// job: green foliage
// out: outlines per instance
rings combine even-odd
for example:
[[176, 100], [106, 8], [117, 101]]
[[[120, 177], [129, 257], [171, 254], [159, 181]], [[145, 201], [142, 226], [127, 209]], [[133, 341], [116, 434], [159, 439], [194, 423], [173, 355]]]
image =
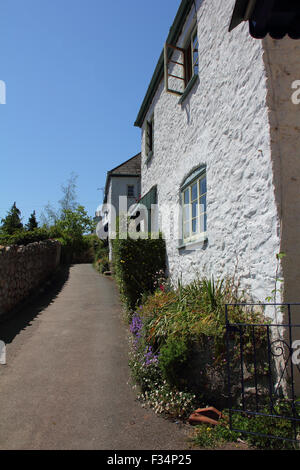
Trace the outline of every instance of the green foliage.
[[166, 268], [166, 260], [165, 243], [161, 236], [159, 239], [140, 239], [134, 240], [130, 238], [124, 239], [118, 239], [113, 240], [113, 260], [116, 277], [121, 293], [122, 299], [129, 310], [133, 310], [142, 297], [144, 293], [150, 293], [154, 291], [154, 279], [155, 273]]
[[[234, 281], [230, 279], [216, 281], [203, 278], [185, 286], [180, 283], [176, 290], [166, 286], [162, 290], [157, 288], [152, 295], [148, 295], [146, 299], [133, 316], [132, 321], [137, 323], [137, 314], [143, 327], [139, 333], [139, 343], [143, 343], [143, 350], [150, 346], [158, 355], [158, 362], [161, 376], [170, 386], [174, 386], [181, 391], [197, 392], [207, 401], [217, 407], [225, 406], [225, 396], [227, 392], [227, 366], [225, 304], [237, 302], [243, 300], [242, 296], [238, 296]], [[229, 319], [233, 323], [265, 323], [262, 312], [243, 308], [228, 308]], [[249, 381], [253, 376], [253, 345], [252, 331], [251, 327], [245, 327], [243, 336], [244, 342], [244, 359]], [[240, 377], [239, 334], [234, 333], [230, 336], [231, 362], [232, 373]], [[265, 327], [257, 327], [255, 336], [257, 352], [268, 350], [264, 347], [266, 343]], [[266, 373], [263, 369], [264, 357], [257, 369], [263, 378]]]
[[36, 214], [34, 210], [33, 212], [30, 216], [27, 224], [26, 225], [26, 230], [28, 231], [32, 231], [38, 228], [38, 221], [37, 223]]
[[77, 186], [76, 181], [78, 177], [75, 173], [72, 172], [66, 184], [61, 186], [61, 189], [63, 194], [62, 198], [58, 201], [59, 209], [57, 209], [49, 203], [46, 205], [41, 215], [42, 224], [48, 228], [56, 225], [60, 220], [64, 218], [64, 211], [75, 211], [78, 206], [76, 201], [77, 195]]
[[[251, 446], [257, 449], [270, 450], [294, 450], [300, 448], [296, 443], [281, 439], [276, 439], [276, 437], [290, 439], [294, 439], [293, 427], [291, 421], [286, 419], [263, 416], [258, 416], [248, 415], [241, 413], [234, 413], [232, 416], [232, 428], [246, 432], [230, 431], [229, 420], [227, 417], [219, 421], [219, 425], [214, 427], [204, 424], [200, 426], [196, 426], [191, 440], [200, 447], [211, 448], [219, 447], [227, 442], [235, 442], [240, 438]], [[274, 412], [280, 416], [291, 416], [291, 407], [281, 400], [275, 406]], [[260, 411], [266, 414], [270, 413], [269, 407]], [[263, 437], [262, 434], [267, 434], [274, 437]], [[300, 430], [298, 425], [298, 432]]]
[[84, 234], [88, 232], [92, 232], [94, 228], [94, 222], [92, 218], [88, 216], [86, 211], [83, 206], [79, 205], [73, 210], [69, 209], [65, 209], [62, 211], [61, 218], [56, 222], [55, 227], [59, 233], [63, 236], [69, 237], [73, 239], [81, 239]]
[[186, 391], [181, 391], [169, 385], [166, 380], [161, 383], [154, 383], [151, 388], [138, 396], [138, 398], [143, 404], [143, 406], [152, 408], [157, 414], [163, 414], [171, 418], [186, 418], [191, 414], [197, 403], [195, 395]]
[[17, 231], [12, 235], [8, 235], [6, 234], [0, 235], [0, 245], [6, 246], [17, 245], [27, 245], [31, 243], [42, 241], [50, 238], [54, 238], [49, 230], [43, 228], [39, 228], [32, 231], [25, 231], [23, 230]]
[[[292, 450], [300, 448], [296, 443], [280, 439], [276, 439], [276, 437], [290, 439], [294, 438], [292, 422], [286, 419], [263, 416], [258, 416], [248, 415], [241, 413], [234, 413], [232, 416], [232, 428], [245, 431], [245, 433], [230, 430], [228, 417], [219, 421], [219, 426], [213, 427], [204, 424], [196, 427], [192, 439], [195, 444], [202, 447], [218, 447], [227, 442], [236, 442], [239, 437], [250, 445], [258, 449], [271, 450]], [[275, 404], [274, 411], [278, 416], [291, 416], [291, 407], [285, 400], [278, 400], [277, 404]], [[266, 414], [270, 413], [269, 407], [260, 411]], [[267, 434], [274, 437], [263, 437], [262, 434]], [[298, 426], [298, 433], [300, 430]]]
[[94, 261], [93, 263], [96, 270], [102, 274], [105, 272], [110, 270], [108, 241], [104, 240], [100, 240], [98, 237], [97, 239], [97, 243], [95, 243], [94, 250]]
[[23, 226], [22, 222], [21, 221], [21, 214], [20, 210], [16, 207], [16, 202], [14, 202], [14, 203], [10, 210], [5, 218], [1, 220], [2, 225], [1, 227], [1, 231], [5, 234], [9, 235], [13, 235], [16, 232], [22, 230]]
[[192, 411], [197, 403], [195, 395], [186, 390], [180, 390], [173, 385], [171, 385], [164, 379], [159, 362], [160, 356], [150, 347], [146, 344], [144, 335], [140, 335], [142, 325], [139, 321], [136, 324], [134, 320], [131, 326], [131, 332], [135, 331], [135, 337], [131, 339], [130, 358], [129, 365], [131, 369], [131, 377], [133, 381], [139, 388], [141, 393], [138, 395], [138, 399], [142, 402], [142, 406], [149, 407], [153, 409], [157, 413], [166, 415], [173, 418], [183, 418], [188, 416]]
[[236, 432], [230, 430], [228, 420], [222, 418], [219, 422], [218, 426], [214, 426], [206, 424], [205, 423], [195, 427], [192, 437], [192, 440], [194, 444], [200, 447], [206, 448], [216, 448], [221, 446], [228, 442], [236, 442], [240, 436], [240, 434]]
[[[93, 249], [96, 236], [90, 235], [90, 237], [83, 235], [87, 232], [91, 232], [94, 227], [94, 223], [93, 218], [89, 217], [84, 207], [79, 205], [74, 210], [68, 209], [64, 209], [61, 214], [61, 218], [57, 220], [54, 226], [50, 227], [50, 232], [59, 240], [62, 245], [62, 263], [71, 263], [74, 257], [78, 256]], [[93, 254], [91, 253], [90, 258], [93, 259]]]
[[[258, 436], [251, 434], [246, 435], [247, 441], [253, 446], [260, 449], [288, 449], [292, 450], [297, 448], [297, 444], [292, 442], [275, 438], [277, 437], [281, 438], [294, 439], [293, 425], [291, 420], [264, 416], [247, 417], [241, 416], [234, 416], [233, 425], [250, 433], [267, 434], [275, 437], [273, 438]], [[284, 400], [278, 400], [274, 407], [274, 412], [272, 413], [281, 416], [289, 417], [292, 415], [291, 410], [291, 406]], [[266, 407], [261, 411], [266, 414], [270, 414], [270, 409]], [[298, 423], [297, 428], [298, 435], [300, 431], [300, 426]]]
[[189, 350], [188, 345], [185, 339], [181, 338], [169, 337], [164, 345], [160, 350], [159, 361], [159, 365], [161, 369], [163, 376], [171, 386], [182, 386], [182, 373], [183, 369], [187, 367], [187, 364], [189, 356]]

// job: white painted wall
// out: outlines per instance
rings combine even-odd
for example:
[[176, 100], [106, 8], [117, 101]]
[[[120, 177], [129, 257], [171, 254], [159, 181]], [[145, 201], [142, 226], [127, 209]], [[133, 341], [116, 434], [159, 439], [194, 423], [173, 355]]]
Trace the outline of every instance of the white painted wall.
[[[137, 200], [141, 194], [141, 182], [140, 177], [120, 176], [111, 176], [110, 179], [107, 198], [107, 204], [115, 208], [115, 214], [117, 218], [119, 214], [119, 200], [120, 196], [127, 196], [127, 185], [134, 185], [134, 197], [127, 197], [127, 212], [132, 205], [136, 204]], [[109, 244], [109, 258], [112, 262], [112, 244], [110, 239]], [[105, 222], [109, 221], [112, 215], [110, 209], [108, 209], [108, 213]]]
[[133, 204], [134, 204], [141, 194], [141, 188], [140, 177], [116, 176], [111, 176], [110, 181], [109, 187], [108, 200], [116, 209], [118, 216], [119, 212], [119, 196], [127, 196], [127, 185], [134, 185], [135, 196], [131, 198], [128, 197], [127, 206], [128, 204], [128, 209]]
[[[279, 220], [275, 201], [270, 142], [270, 132], [266, 100], [267, 90], [262, 41], [250, 38], [247, 24], [241, 25], [229, 34], [228, 28], [235, 0], [196, 0], [200, 59], [199, 80], [182, 105], [178, 104], [178, 97], [165, 93], [162, 81], [146, 117], [148, 120], [154, 111], [154, 155], [150, 163], [146, 165], [145, 146], [145, 120], [142, 131], [142, 194], [146, 193], [153, 185], [157, 184], [158, 204], [179, 203], [180, 185], [192, 169], [202, 164], [207, 164], [208, 204], [208, 244], [199, 249], [191, 252], [178, 249], [178, 240], [167, 241], [167, 253], [171, 279], [175, 282], [180, 278], [186, 283], [198, 276], [214, 274], [215, 278], [233, 274], [235, 269], [242, 286], [255, 298], [263, 302], [274, 287], [274, 278], [276, 270], [276, 255], [280, 250]], [[195, 13], [193, 8], [177, 45], [182, 45]], [[178, 229], [178, 221], [174, 220], [174, 230]]]

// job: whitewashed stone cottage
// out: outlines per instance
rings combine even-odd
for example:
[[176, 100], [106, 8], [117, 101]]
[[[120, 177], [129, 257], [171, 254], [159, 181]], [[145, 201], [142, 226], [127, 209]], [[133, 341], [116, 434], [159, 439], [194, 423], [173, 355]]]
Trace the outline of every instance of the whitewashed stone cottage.
[[[229, 33], [229, 26], [236, 0], [183, 0], [171, 28], [136, 120], [135, 125], [142, 129], [142, 197], [156, 192], [158, 207], [178, 207], [190, 202], [190, 208], [177, 216], [175, 210], [171, 209], [171, 236], [166, 237], [169, 275], [174, 282], [181, 278], [185, 284], [199, 275], [219, 277], [235, 274], [254, 299], [263, 301], [273, 292], [276, 273], [284, 280], [284, 300], [292, 303], [300, 300], [300, 105], [294, 104], [292, 99], [300, 74], [300, 42], [286, 35], [283, 39], [274, 39], [264, 31], [261, 39], [253, 38], [249, 32], [248, 23], [241, 23]], [[276, 255], [281, 252], [286, 254], [279, 267]], [[231, 26], [238, 23], [239, 8]], [[238, 2], [237, 8], [252, 2]]]
[[[98, 224], [97, 232], [100, 238], [108, 238], [110, 230], [109, 224], [119, 216], [120, 208], [120, 197], [126, 197], [126, 205], [125, 212], [129, 211], [130, 207], [136, 203], [139, 199], [141, 194], [141, 153], [138, 154], [109, 171], [107, 173], [103, 203], [96, 213], [99, 225]], [[111, 239], [109, 242], [109, 257], [112, 261], [112, 252]]]

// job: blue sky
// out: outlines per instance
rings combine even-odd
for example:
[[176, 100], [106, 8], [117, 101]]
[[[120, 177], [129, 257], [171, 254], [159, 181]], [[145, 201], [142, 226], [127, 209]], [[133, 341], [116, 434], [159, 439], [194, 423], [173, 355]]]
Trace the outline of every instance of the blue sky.
[[140, 129], [133, 126], [136, 116], [181, 0], [116, 0], [112, 1], [96, 0], [2, 0], [0, 19], [0, 80], [5, 81], [7, 89], [7, 103], [0, 106], [0, 164], [1, 184], [0, 217], [4, 217], [15, 200], [25, 223], [33, 209], [39, 215], [45, 205], [49, 202], [55, 205], [61, 196], [61, 185], [65, 183], [73, 171], [78, 175], [78, 201], [86, 207], [90, 215], [94, 215], [97, 205], [102, 202], [102, 191], [97, 189], [104, 186], [107, 171], [140, 151]]

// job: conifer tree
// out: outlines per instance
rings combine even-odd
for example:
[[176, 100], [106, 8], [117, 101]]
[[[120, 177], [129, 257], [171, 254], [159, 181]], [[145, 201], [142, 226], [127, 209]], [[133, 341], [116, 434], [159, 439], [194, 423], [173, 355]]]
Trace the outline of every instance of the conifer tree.
[[20, 210], [16, 207], [16, 202], [14, 202], [14, 203], [10, 210], [5, 218], [1, 220], [2, 225], [1, 227], [2, 231], [10, 235], [23, 228], [23, 225], [21, 221], [21, 214]]
[[36, 219], [36, 214], [34, 210], [33, 212], [30, 216], [27, 224], [26, 225], [26, 229], [29, 231], [33, 231], [34, 229], [38, 228], [38, 223]]

